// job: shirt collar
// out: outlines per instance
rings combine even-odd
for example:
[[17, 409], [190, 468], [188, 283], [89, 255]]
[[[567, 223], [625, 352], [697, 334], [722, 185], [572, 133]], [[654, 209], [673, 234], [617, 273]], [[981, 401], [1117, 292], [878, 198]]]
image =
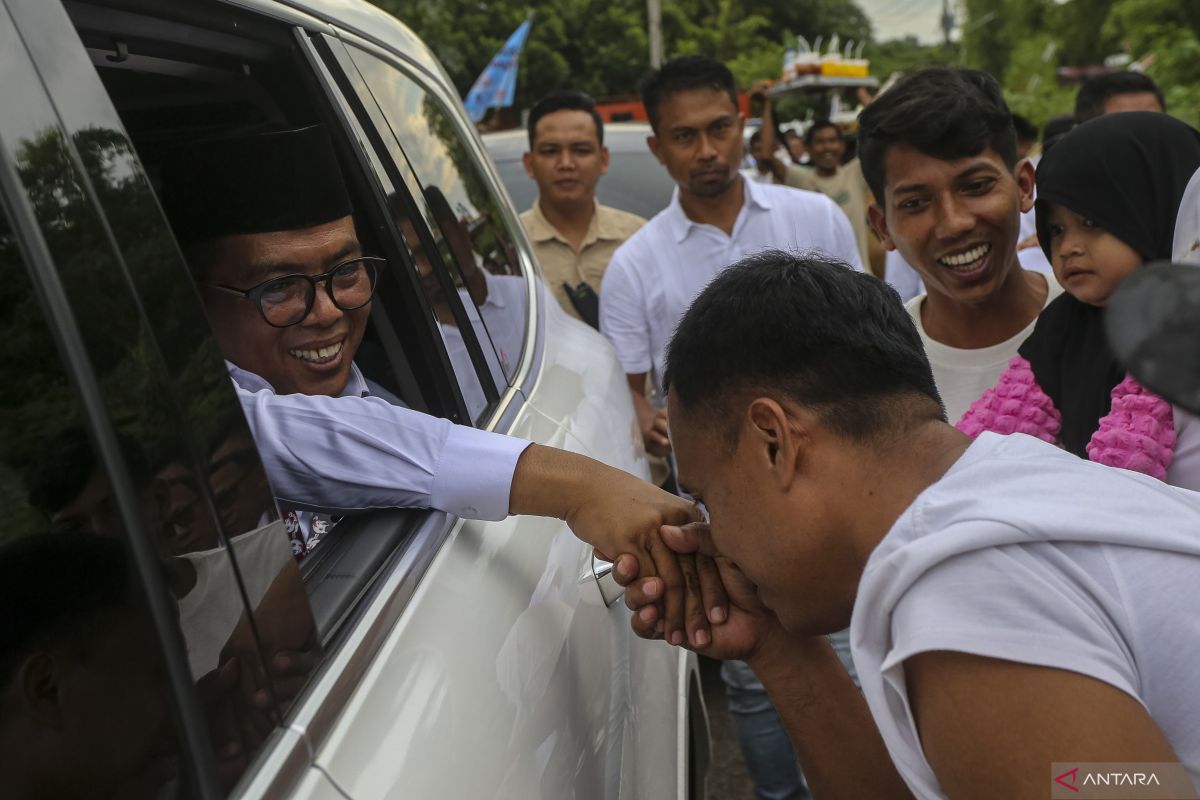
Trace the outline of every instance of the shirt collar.
[[[699, 224], [690, 219], [683, 210], [679, 200], [679, 189], [677, 185], [673, 191], [671, 202], [665, 212], [670, 229], [676, 243], [682, 243], [694, 227], [698, 227]], [[739, 175], [742, 181], [744, 194], [743, 209], [752, 208], [756, 210], [770, 210], [772, 206], [764, 185], [758, 184]]]
[[[583, 247], [597, 240], [616, 240], [625, 238], [624, 232], [620, 230], [610, 209], [593, 199], [594, 211], [583, 241]], [[541, 209], [539, 199], [532, 205], [529, 223], [526, 227], [527, 233], [532, 241], [543, 242], [556, 239], [566, 245], [566, 239], [545, 217]]]
[[530, 211], [529, 224], [526, 225], [527, 234], [532, 241], [542, 242], [557, 238], [562, 238], [557, 231], [546, 219], [541, 211], [540, 198], [535, 200]]
[[[274, 388], [265, 379], [226, 360], [225, 363], [230, 376], [238, 386], [247, 391], [252, 393], [265, 390], [276, 393]], [[351, 396], [362, 397], [370, 395], [370, 391], [364, 377], [356, 364], [352, 363], [348, 380], [346, 386], [338, 396], [343, 397]]]

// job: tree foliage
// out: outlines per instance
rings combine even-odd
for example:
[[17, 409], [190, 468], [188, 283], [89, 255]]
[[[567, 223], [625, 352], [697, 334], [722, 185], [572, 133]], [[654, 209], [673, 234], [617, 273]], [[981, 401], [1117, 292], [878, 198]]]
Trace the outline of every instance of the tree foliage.
[[1051, 116], [1072, 111], [1077, 85], [1059, 85], [1056, 76], [1057, 67], [1102, 64], [1107, 57], [1122, 53], [1145, 64], [1147, 73], [1163, 88], [1170, 112], [1193, 124], [1200, 122], [1200, 4], [1189, 0], [967, 0], [962, 40], [966, 64], [986, 70], [1001, 79], [1012, 108], [1040, 124]]
[[[490, 0], [486, 4], [467, 0], [371, 0], [409, 25], [435, 52], [463, 96], [512, 31], [532, 13], [534, 24], [521, 60], [515, 105], [527, 106], [550, 89], [572, 86], [598, 97], [633, 95], [650, 64], [645, 0]], [[812, 39], [837, 33], [843, 40], [867, 41], [871, 34], [870, 21], [854, 0], [663, 0], [662, 23], [665, 57], [704, 52], [727, 62], [744, 88], [757, 79], [778, 76], [786, 44], [798, 33]]]

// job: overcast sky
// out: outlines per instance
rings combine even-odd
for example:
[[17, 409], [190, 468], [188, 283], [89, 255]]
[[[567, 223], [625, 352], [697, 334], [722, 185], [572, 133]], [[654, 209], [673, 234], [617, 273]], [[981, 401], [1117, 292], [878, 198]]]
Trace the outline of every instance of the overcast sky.
[[[881, 41], [914, 35], [923, 43], [933, 43], [941, 39], [940, 19], [942, 6], [941, 0], [856, 0], [872, 21], [875, 39]], [[951, 2], [952, 9], [958, 4]]]

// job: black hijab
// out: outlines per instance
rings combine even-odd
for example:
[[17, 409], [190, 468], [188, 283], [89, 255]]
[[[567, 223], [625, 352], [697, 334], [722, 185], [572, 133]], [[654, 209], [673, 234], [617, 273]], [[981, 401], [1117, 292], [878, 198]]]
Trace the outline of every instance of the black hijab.
[[[1036, 218], [1038, 237], [1046, 257], [1052, 261], [1048, 216], [1049, 204], [1058, 204], [1095, 223], [1139, 253], [1145, 261], [1170, 259], [1177, 210], [1188, 181], [1200, 166], [1200, 133], [1184, 123], [1159, 112], [1126, 112], [1104, 116], [1082, 124], [1064, 136], [1038, 164]], [[1125, 375], [1109, 348], [1103, 326], [1103, 309], [1083, 303], [1065, 292], [1043, 310], [1030, 337], [1020, 346], [1019, 353], [1030, 362], [1038, 383], [1062, 414], [1061, 442], [1066, 449], [1086, 459], [1086, 446], [1110, 407], [1110, 393]]]

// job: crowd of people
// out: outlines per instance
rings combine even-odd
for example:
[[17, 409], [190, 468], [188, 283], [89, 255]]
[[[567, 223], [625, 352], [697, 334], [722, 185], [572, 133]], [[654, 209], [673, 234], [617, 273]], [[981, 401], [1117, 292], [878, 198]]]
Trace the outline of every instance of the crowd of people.
[[[779, 142], [769, 103], [754, 147], [754, 175], [742, 171], [744, 123], [731, 70], [708, 56], [682, 56], [653, 71], [641, 89], [652, 132], [646, 144], [677, 186], [668, 206], [649, 220], [597, 203], [595, 191], [609, 164], [603, 122], [586, 94], [563, 90], [544, 97], [530, 111], [525, 165], [539, 197], [521, 217], [548, 287], [564, 313], [601, 331], [623, 368], [646, 450], [663, 461], [656, 486], [589, 458], [422, 414], [365, 377], [355, 364], [378, 278], [328, 135], [321, 125], [181, 146], [162, 168], [162, 204], [192, 270], [298, 561], [331, 533], [327, 514], [386, 507], [429, 507], [476, 520], [526, 514], [558, 517], [616, 567], [636, 633], [720, 659], [739, 741], [760, 800], [817, 797], [1007, 798], [1045, 796], [1053, 763], [1154, 762], [1156, 780], [1190, 797], [1200, 785], [1200, 697], [1187, 678], [1200, 654], [1200, 606], [1190, 593], [1200, 576], [1200, 422], [1129, 375], [1105, 339], [1103, 309], [1123, 281], [1146, 263], [1180, 257], [1180, 208], [1195, 208], [1200, 134], [1166, 114], [1161, 94], [1141, 75], [1106, 76], [1082, 88], [1077, 110], [1030, 156], [1031, 127], [1012, 115], [995, 80], [978, 71], [934, 67], [908, 76], [867, 104], [858, 121], [857, 157], [846, 162], [846, 133], [825, 120]], [[428, 189], [422, 199], [462, 272], [462, 290], [482, 317], [516, 305], [524, 294], [478, 265], [466, 231], [442, 193]], [[254, 596], [300, 595], [298, 572], [283, 542], [271, 542]], [[196, 678], [220, 679], [219, 654], [244, 626], [236, 612], [191, 659]], [[33, 685], [52, 685], [44, 642], [31, 634], [7, 670]], [[920, 291], [906, 301], [872, 270], [872, 247], [879, 246], [919, 278]], [[437, 312], [449, 356], [468, 358], [468, 320]], [[310, 620], [289, 636], [295, 653], [314, 646]], [[99, 586], [94, 603], [124, 609], [122, 593]], [[10, 584], [43, 555], [18, 552]], [[411, 244], [422, 280], [421, 241]], [[206, 566], [193, 556], [189, 581]]]
[[[1200, 783], [1200, 730], [1188, 664], [1200, 651], [1200, 608], [1187, 589], [1200, 575], [1200, 499], [1197, 472], [1196, 420], [1125, 373], [1104, 337], [1103, 308], [1123, 279], [1144, 263], [1171, 259], [1184, 191], [1200, 166], [1200, 134], [1166, 114], [1161, 92], [1141, 73], [1113, 73], [1083, 86], [1075, 113], [1048, 123], [1038, 151], [1038, 129], [1009, 110], [997, 82], [982, 72], [939, 67], [914, 73], [869, 103], [858, 118], [857, 157], [846, 161], [846, 132], [824, 119], [779, 144], [770, 102], [749, 142], [750, 167], [737, 170], [743, 138], [732, 75], [712, 58], [686, 57], [667, 63], [647, 81], [642, 96], [654, 131], [647, 144], [678, 186], [669, 207], [606, 250], [612, 254], [590, 288], [599, 295], [599, 325], [626, 369], [648, 451], [672, 456], [680, 492], [702, 504], [707, 522], [663, 530], [664, 541], [687, 561], [685, 584], [658, 577], [626, 581], [636, 631], [722, 659], [735, 727], [758, 797], [1043, 797], [1053, 763], [1154, 762], [1176, 767], [1155, 776], [1189, 797]], [[602, 150], [603, 126], [587, 96], [559, 93], [552, 114], [537, 105], [528, 123], [531, 154], [553, 137], [557, 162], [530, 171], [542, 194], [526, 217], [535, 239], [547, 238], [540, 222], [563, 213], [557, 179], [584, 174], [573, 200], [576, 232], [612, 213], [593, 200], [601, 170], [588, 172], [569, 153]], [[564, 231], [554, 236], [565, 247], [542, 267], [555, 283], [569, 254], [582, 261], [586, 249]], [[888, 252], [886, 283], [870, 276], [869, 236]], [[663, 597], [687, 595], [685, 629], [659, 611]], [[557, 136], [571, 119], [581, 147]]]

